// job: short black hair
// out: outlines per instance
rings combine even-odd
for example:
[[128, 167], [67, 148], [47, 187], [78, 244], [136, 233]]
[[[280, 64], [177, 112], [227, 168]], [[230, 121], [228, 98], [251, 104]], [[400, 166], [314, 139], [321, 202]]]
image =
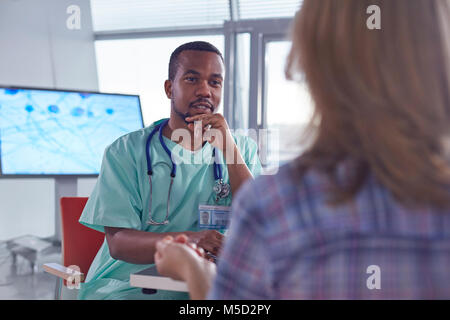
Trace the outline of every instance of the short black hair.
[[176, 74], [178, 66], [178, 58], [181, 52], [188, 50], [203, 51], [213, 52], [220, 56], [220, 57], [224, 63], [224, 59], [220, 51], [213, 45], [207, 42], [203, 41], [196, 41], [192, 42], [189, 42], [181, 45], [175, 49], [172, 53], [170, 57], [169, 64], [169, 69], [168, 74], [169, 80], [173, 80]]

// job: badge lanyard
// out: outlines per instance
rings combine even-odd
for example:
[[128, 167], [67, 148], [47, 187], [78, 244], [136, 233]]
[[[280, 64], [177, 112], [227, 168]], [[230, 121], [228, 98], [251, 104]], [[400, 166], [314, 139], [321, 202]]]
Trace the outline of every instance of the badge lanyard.
[[216, 154], [216, 148], [213, 149], [214, 165], [214, 178], [216, 182], [213, 188], [214, 192], [216, 193], [216, 197], [215, 201], [218, 202], [220, 198], [221, 199], [227, 197], [230, 191], [230, 186], [228, 183], [224, 183], [223, 180], [222, 172], [222, 168], [220, 164], [218, 164], [218, 160]]
[[[171, 192], [173, 181], [176, 176], [176, 165], [173, 161], [171, 152], [168, 148], [163, 139], [162, 131], [167, 124], [169, 120], [165, 120], [164, 122], [154, 128], [147, 139], [146, 144], [147, 173], [149, 177], [150, 188], [149, 207], [149, 214], [147, 224], [152, 225], [165, 225], [169, 223], [168, 217], [169, 215], [169, 208]], [[160, 222], [153, 220], [151, 211], [152, 203], [152, 175], [153, 173], [150, 152], [150, 145], [153, 137], [158, 130], [159, 134], [159, 139], [163, 148], [169, 157], [172, 165], [170, 176], [171, 177], [167, 199], [166, 214], [164, 221]], [[220, 199], [227, 197], [230, 192], [230, 185], [223, 182], [222, 167], [218, 162], [216, 158], [216, 147], [213, 151], [214, 162], [213, 166], [214, 172], [214, 178], [216, 182], [213, 189], [216, 195], [216, 202]]]

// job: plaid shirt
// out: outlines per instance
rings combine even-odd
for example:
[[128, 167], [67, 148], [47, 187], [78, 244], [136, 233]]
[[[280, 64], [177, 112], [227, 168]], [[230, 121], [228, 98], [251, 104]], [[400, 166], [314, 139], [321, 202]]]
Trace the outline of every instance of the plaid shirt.
[[430, 208], [416, 209], [407, 209], [393, 199], [389, 192], [370, 176], [353, 201], [336, 207], [329, 206], [326, 202], [329, 183], [324, 175], [310, 170], [300, 179], [296, 178], [296, 169], [292, 163], [280, 168], [278, 175], [262, 176], [244, 185], [233, 202], [233, 217], [222, 254], [219, 260], [216, 280], [209, 295], [209, 299], [429, 299], [450, 298], [450, 212], [441, 212]]

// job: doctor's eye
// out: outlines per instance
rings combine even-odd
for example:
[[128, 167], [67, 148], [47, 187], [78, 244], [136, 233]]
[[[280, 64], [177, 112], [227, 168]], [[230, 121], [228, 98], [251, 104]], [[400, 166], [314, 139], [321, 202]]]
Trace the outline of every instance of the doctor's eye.
[[195, 77], [187, 77], [186, 76], [185, 81], [190, 82], [194, 82], [198, 79]]
[[222, 81], [218, 80], [212, 80], [211, 83], [212, 85], [218, 87], [222, 86]]

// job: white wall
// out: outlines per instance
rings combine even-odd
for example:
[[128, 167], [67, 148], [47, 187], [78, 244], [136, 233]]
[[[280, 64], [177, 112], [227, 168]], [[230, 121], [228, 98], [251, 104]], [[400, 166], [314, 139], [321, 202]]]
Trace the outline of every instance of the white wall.
[[97, 179], [98, 178], [85, 178], [83, 179], [78, 179], [77, 188], [77, 195], [81, 197], [89, 197], [96, 183]]
[[55, 229], [55, 204], [54, 200], [55, 184], [53, 179], [9, 179], [7, 180], [0, 180], [0, 240], [7, 240], [21, 235], [30, 234], [42, 237], [52, 236]]
[[[0, 0], [0, 85], [40, 87], [81, 90], [98, 91], [98, 83], [96, 67], [94, 42], [89, 0]], [[14, 179], [0, 179], [0, 241], [26, 234], [31, 234], [42, 237], [52, 236], [55, 232], [55, 208], [57, 204], [55, 197], [55, 179], [43, 178], [25, 179], [18, 178]], [[81, 16], [80, 30], [71, 30], [67, 28], [66, 21], [69, 17], [66, 11], [69, 5], [79, 5]], [[89, 196], [96, 179], [79, 179], [76, 193], [82, 196]]]

